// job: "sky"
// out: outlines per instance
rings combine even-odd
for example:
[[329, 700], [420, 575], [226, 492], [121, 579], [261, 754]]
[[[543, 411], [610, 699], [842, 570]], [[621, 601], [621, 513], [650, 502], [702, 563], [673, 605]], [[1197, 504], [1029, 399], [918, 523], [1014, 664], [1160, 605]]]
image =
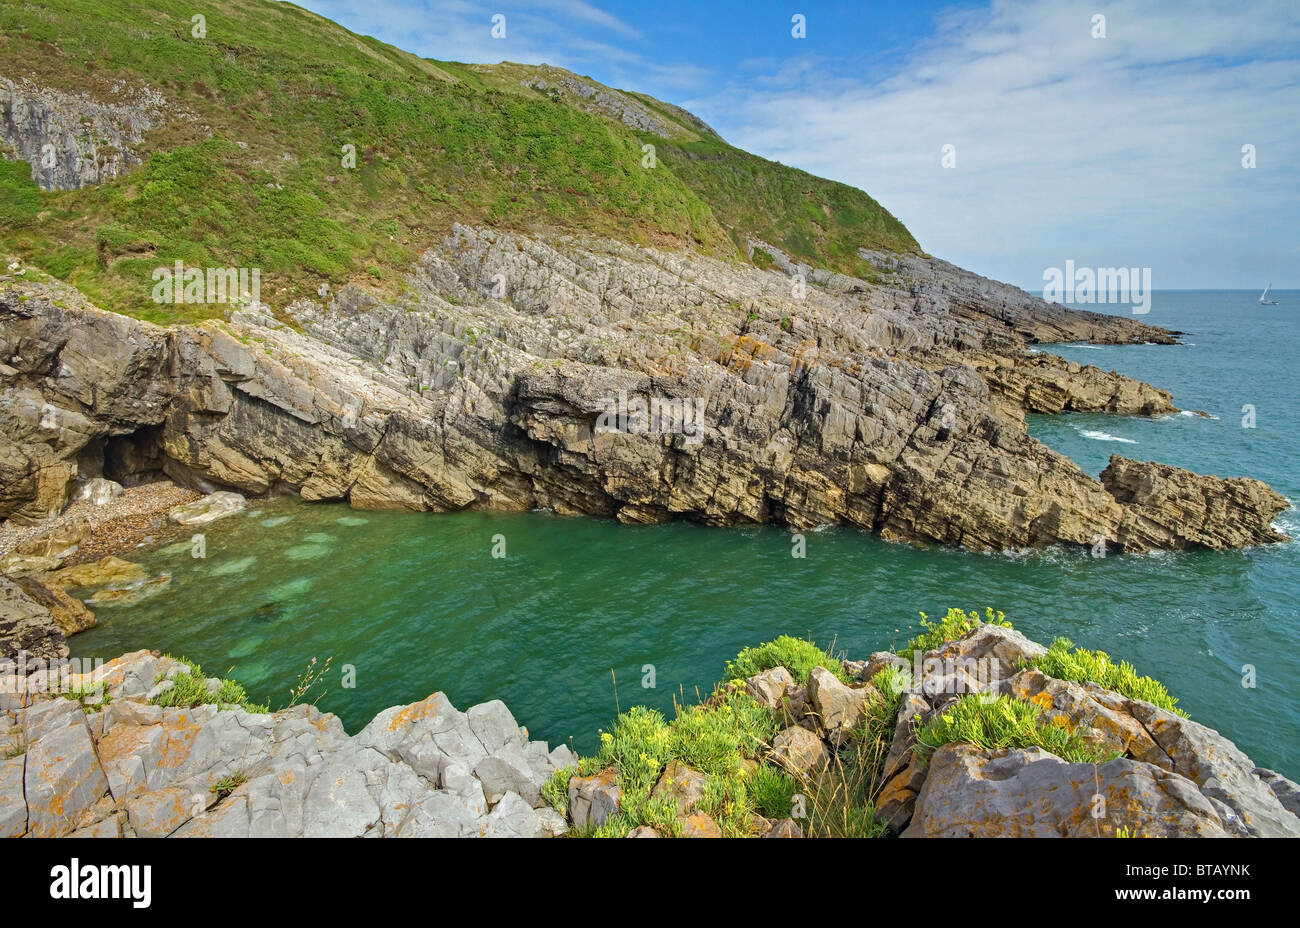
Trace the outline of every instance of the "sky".
[[[298, 4], [363, 33], [426, 57], [455, 61], [547, 63], [684, 106], [740, 148], [866, 190], [904, 223], [927, 252], [995, 279], [1040, 292], [1048, 268], [1151, 267], [1154, 288], [1300, 288], [1300, 0], [1250, 2], [1010, 0], [991, 2], [738, 2], [534, 0], [298, 0]], [[505, 37], [492, 37], [494, 14], [505, 16]], [[1254, 167], [1244, 167], [1244, 146], [1252, 146]], [[803, 17], [805, 36], [794, 36], [796, 14]]]

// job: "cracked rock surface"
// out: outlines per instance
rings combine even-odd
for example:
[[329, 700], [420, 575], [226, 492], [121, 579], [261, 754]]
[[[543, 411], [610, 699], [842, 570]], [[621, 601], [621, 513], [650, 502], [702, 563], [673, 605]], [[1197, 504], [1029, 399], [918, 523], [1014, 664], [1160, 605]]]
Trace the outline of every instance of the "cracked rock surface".
[[[1091, 410], [1143, 415], [1173, 411], [1170, 395], [1141, 382], [1032, 350], [1033, 341], [1172, 341], [1173, 335], [1133, 319], [1069, 311], [931, 258], [880, 258], [880, 279], [872, 283], [791, 264], [773, 270], [604, 241], [533, 238], [459, 226], [415, 268], [407, 297], [386, 303], [349, 288], [326, 304], [300, 300], [276, 318], [259, 306], [196, 325], [165, 328], [99, 310], [62, 285], [0, 280], [0, 517], [36, 522], [64, 506], [72, 479], [99, 466], [108, 445], [132, 468], [157, 471], [200, 491], [295, 492], [309, 500], [346, 500], [359, 508], [552, 510], [647, 522], [684, 518], [711, 524], [773, 522], [797, 529], [846, 522], [895, 540], [998, 549], [1105, 541], [1113, 549], [1228, 547], [1275, 541], [1272, 519], [1288, 502], [1256, 481], [1227, 481], [1153, 464], [1127, 462], [1116, 479], [1100, 482], [1025, 433], [1025, 411]], [[1196, 506], [1162, 504], [1195, 496]]]
[[336, 717], [304, 704], [272, 714], [254, 714], [233, 706], [164, 707], [148, 702], [160, 682], [187, 668], [177, 661], [140, 650], [63, 681], [66, 691], [95, 694], [81, 701], [47, 695], [42, 675], [0, 674], [0, 837], [32, 836], [249, 837], [550, 837], [568, 828], [540, 797], [540, 788], [558, 768], [577, 763], [568, 749], [530, 740], [504, 704], [495, 700], [460, 712], [440, 692], [412, 705], [389, 708], [351, 738]]

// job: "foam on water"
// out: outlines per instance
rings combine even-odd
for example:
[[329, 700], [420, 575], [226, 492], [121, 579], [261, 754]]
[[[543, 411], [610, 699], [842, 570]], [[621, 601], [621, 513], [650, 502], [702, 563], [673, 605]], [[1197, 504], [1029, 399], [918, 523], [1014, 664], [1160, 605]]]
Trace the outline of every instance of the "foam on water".
[[1136, 440], [1126, 438], [1113, 435], [1105, 431], [1080, 429], [1079, 431], [1082, 436], [1091, 440], [1115, 442], [1130, 444], [1138, 444]]

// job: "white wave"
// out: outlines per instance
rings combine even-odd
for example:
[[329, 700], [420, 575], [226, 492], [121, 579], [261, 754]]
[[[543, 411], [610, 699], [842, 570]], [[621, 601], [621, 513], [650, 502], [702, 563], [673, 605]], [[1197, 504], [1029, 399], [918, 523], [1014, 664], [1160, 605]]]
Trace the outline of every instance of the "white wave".
[[1078, 431], [1083, 437], [1100, 441], [1108, 441], [1131, 444], [1138, 444], [1136, 440], [1126, 438], [1112, 435], [1106, 432], [1098, 430], [1085, 430], [1079, 429]]

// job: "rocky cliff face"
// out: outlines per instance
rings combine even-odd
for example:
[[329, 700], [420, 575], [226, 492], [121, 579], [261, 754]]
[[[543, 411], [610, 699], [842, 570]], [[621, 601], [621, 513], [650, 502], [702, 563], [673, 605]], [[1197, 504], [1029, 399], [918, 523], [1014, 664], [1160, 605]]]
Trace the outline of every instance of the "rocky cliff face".
[[[830, 522], [858, 525], [892, 539], [984, 549], [1071, 543], [1123, 549], [1251, 544], [1277, 540], [1269, 524], [1286, 501], [1272, 492], [1236, 493], [1224, 482], [1163, 468], [1166, 487], [1194, 481], [1206, 505], [1194, 516], [1106, 487], [1025, 433], [1025, 410], [1101, 410], [1146, 414], [1173, 410], [1168, 394], [1134, 380], [1025, 349], [1029, 339], [1168, 340], [1169, 334], [1127, 318], [1076, 315], [984, 280], [980, 296], [963, 297], [975, 278], [940, 262], [906, 259], [908, 285], [888, 276], [878, 284], [804, 268], [787, 273], [601, 241], [541, 240], [460, 227], [441, 247], [425, 254], [406, 298], [386, 304], [349, 289], [325, 304], [299, 301], [282, 320], [250, 308], [218, 321], [168, 330], [98, 310], [61, 287], [5, 281], [0, 295], [2, 517], [33, 520], [62, 507], [71, 477], [154, 469], [199, 489], [233, 488], [252, 494], [292, 490], [311, 500], [345, 499], [362, 508], [546, 508], [644, 523], [684, 517], [714, 524], [773, 521], [799, 530]], [[1228, 533], [1212, 527], [1224, 518], [1238, 526]]]
[[[302, 705], [270, 715], [232, 706], [163, 707], [156, 698], [188, 669], [179, 662], [142, 651], [129, 654], [82, 675], [6, 674], [0, 662], [0, 837], [545, 837], [566, 832], [566, 822], [541, 799], [540, 790], [556, 769], [576, 762], [568, 748], [530, 740], [503, 703], [494, 700], [460, 712], [440, 693], [412, 705], [387, 710], [356, 736], [349, 737], [336, 717]], [[46, 695], [60, 686], [83, 697], [79, 700]]]
[[145, 131], [163, 122], [167, 101], [157, 92], [148, 88], [112, 87], [111, 103], [99, 102], [87, 96], [62, 92], [0, 77], [0, 137], [11, 156], [29, 162], [33, 178], [42, 189], [71, 189], [103, 183], [123, 173], [141, 161], [136, 152]]

